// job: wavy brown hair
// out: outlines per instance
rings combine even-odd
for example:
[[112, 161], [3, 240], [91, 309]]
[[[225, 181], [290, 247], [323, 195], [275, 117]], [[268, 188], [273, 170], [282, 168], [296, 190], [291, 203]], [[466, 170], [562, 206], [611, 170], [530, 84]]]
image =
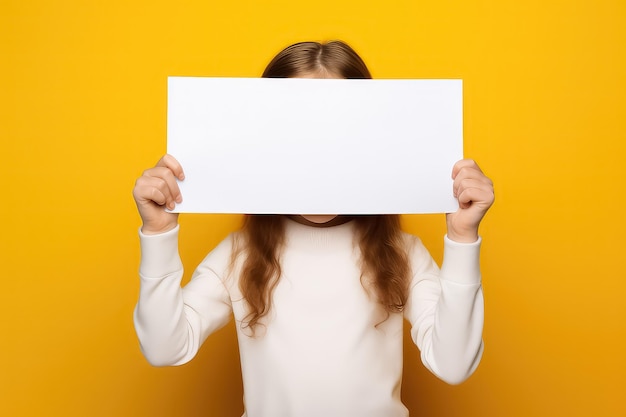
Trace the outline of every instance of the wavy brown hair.
[[[361, 283], [388, 314], [403, 311], [408, 295], [410, 272], [406, 243], [400, 228], [400, 219], [398, 215], [353, 216], [361, 254]], [[284, 227], [285, 217], [280, 215], [246, 215], [234, 254], [233, 263], [240, 254], [245, 254], [239, 282], [240, 291], [248, 306], [249, 312], [242, 325], [251, 329], [253, 333], [260, 320], [270, 312], [272, 294], [278, 283], [281, 275], [280, 255], [284, 245]], [[326, 43], [306, 42], [294, 44], [281, 51], [268, 65], [262, 77], [277, 78], [290, 78], [312, 73], [354, 79], [369, 79], [371, 76], [364, 62], [351, 47], [339, 40]]]

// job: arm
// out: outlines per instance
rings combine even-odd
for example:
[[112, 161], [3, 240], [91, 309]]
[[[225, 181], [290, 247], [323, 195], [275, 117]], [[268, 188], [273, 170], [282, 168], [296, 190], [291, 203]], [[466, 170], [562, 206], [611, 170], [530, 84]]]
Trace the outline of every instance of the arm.
[[229, 295], [218, 275], [210, 265], [222, 258], [230, 245], [224, 242], [203, 261], [194, 274], [191, 281], [183, 290], [180, 286], [183, 269], [178, 253], [178, 226], [174, 229], [160, 235], [146, 235], [140, 232], [142, 255], [140, 270], [140, 295], [134, 314], [134, 323], [143, 354], [149, 362], [156, 366], [179, 365], [187, 362], [193, 358], [206, 338], [229, 321], [231, 313], [231, 305]]
[[441, 272], [424, 247], [419, 241], [413, 253], [414, 275], [404, 316], [412, 323], [411, 333], [412, 338], [420, 350], [423, 364], [439, 378], [450, 384], [458, 384], [464, 381], [474, 372], [480, 360], [483, 348], [482, 341], [483, 317], [483, 299], [478, 262], [480, 241], [469, 244], [459, 244], [445, 237], [444, 260]]
[[421, 242], [414, 257], [414, 276], [405, 314], [412, 324], [412, 337], [420, 349], [424, 365], [447, 383], [460, 384], [471, 375], [478, 365], [483, 351], [482, 334], [484, 318], [484, 306], [479, 261], [480, 239], [478, 233], [479, 224], [494, 200], [493, 183], [482, 172], [473, 160], [461, 160], [453, 168], [453, 192], [459, 203], [459, 210], [446, 215], [448, 232], [444, 240], [444, 260], [440, 273]]
[[[195, 272], [191, 282], [182, 290], [180, 285], [183, 274], [183, 268], [178, 252], [178, 214], [166, 212], [165, 208], [174, 209], [175, 203], [183, 201], [176, 180], [184, 180], [184, 174], [181, 166], [171, 155], [165, 155], [154, 167], [146, 170], [136, 182], [133, 194], [143, 224], [140, 231], [141, 253], [140, 275], [141, 281], [139, 298], [134, 314], [135, 328], [144, 354], [150, 363], [157, 366], [174, 365], [185, 363], [195, 356], [200, 346], [209, 334], [225, 324], [229, 318], [231, 309], [229, 296], [218, 275], [208, 266], [212, 264], [208, 257]], [[220, 259], [221, 252], [216, 250], [213, 259]]]

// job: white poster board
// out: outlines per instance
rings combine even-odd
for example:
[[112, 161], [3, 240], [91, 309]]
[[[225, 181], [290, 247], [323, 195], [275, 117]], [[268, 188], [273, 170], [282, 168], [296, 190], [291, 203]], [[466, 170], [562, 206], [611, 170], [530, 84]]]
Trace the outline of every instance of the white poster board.
[[174, 212], [273, 214], [384, 214], [453, 212], [458, 205], [452, 194], [451, 172], [454, 163], [463, 157], [462, 80], [363, 80], [170, 77], [168, 81], [168, 150], [183, 166], [187, 178], [180, 183], [183, 201]]

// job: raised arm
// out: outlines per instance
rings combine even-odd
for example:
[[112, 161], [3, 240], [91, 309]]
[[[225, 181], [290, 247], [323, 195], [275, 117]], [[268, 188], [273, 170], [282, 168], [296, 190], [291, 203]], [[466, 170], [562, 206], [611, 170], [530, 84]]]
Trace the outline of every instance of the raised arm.
[[136, 183], [133, 193], [143, 224], [139, 233], [141, 246], [140, 283], [139, 299], [134, 312], [134, 323], [142, 351], [149, 362], [155, 366], [178, 365], [186, 362], [193, 358], [208, 335], [226, 323], [231, 315], [230, 297], [221, 280], [219, 265], [226, 265], [230, 244], [219, 245], [195, 272], [191, 282], [183, 289], [181, 285], [183, 269], [178, 250], [178, 214], [167, 212], [166, 208], [174, 209], [174, 203], [183, 201], [176, 180], [184, 179], [183, 169], [173, 157], [166, 155], [152, 168], [146, 170]]
[[479, 255], [481, 240], [478, 234], [479, 224], [494, 200], [493, 184], [482, 172], [473, 160], [463, 160], [455, 164], [452, 175], [454, 179], [453, 191], [459, 202], [459, 209], [454, 213], [446, 214], [448, 233], [444, 240], [444, 260], [440, 271], [420, 242], [414, 250], [414, 275], [405, 315], [412, 325], [412, 337], [419, 348], [424, 365], [440, 378], [451, 384], [461, 383], [473, 373], [480, 361], [483, 349], [482, 335], [484, 319], [484, 307], [479, 260]]

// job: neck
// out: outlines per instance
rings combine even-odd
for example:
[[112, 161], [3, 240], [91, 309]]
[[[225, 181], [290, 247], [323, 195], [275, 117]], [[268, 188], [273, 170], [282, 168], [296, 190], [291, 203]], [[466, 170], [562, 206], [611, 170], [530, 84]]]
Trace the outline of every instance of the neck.
[[309, 226], [322, 228], [326, 227], [330, 227], [340, 225], [349, 222], [354, 218], [351, 216], [343, 215], [339, 215], [335, 217], [328, 222], [320, 223], [313, 222], [307, 219], [300, 215], [287, 215], [286, 217], [298, 223]]

